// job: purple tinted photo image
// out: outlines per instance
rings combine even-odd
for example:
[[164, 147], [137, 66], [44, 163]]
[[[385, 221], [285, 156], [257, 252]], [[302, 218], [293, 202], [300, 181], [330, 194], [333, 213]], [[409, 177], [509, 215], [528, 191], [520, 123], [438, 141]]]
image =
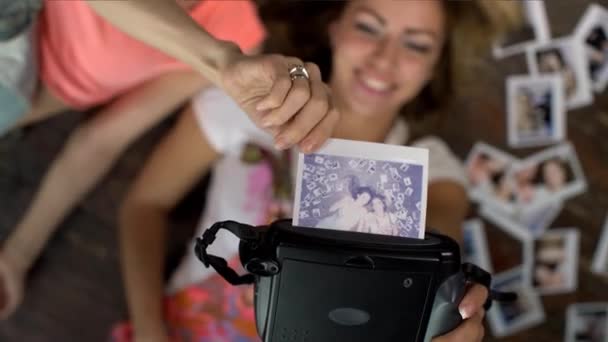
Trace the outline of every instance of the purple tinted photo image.
[[421, 209], [423, 178], [423, 166], [418, 164], [321, 154], [309, 154], [304, 156], [298, 214], [299, 226], [305, 227], [324, 228], [378, 234], [417, 238], [424, 229], [421, 225]]

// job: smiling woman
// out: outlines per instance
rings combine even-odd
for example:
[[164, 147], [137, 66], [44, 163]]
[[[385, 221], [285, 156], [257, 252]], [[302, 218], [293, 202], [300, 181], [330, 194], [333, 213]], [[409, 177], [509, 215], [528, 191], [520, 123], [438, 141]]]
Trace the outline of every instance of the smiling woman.
[[[479, 53], [485, 54], [493, 41], [503, 36], [522, 23], [521, 9], [518, 4], [483, 0], [463, 1], [378, 1], [383, 6], [363, 0], [324, 2], [323, 7], [308, 1], [286, 3], [274, 0], [259, 0], [261, 15], [270, 32], [267, 44], [269, 50], [284, 51], [312, 60], [319, 65], [324, 78], [327, 82], [334, 71], [350, 60], [332, 58], [332, 49], [335, 42], [331, 37], [330, 24], [337, 18], [349, 21], [353, 25], [351, 34], [358, 31], [359, 47], [369, 47], [373, 40], [389, 49], [388, 41], [392, 38], [396, 39], [396, 45], [400, 45], [399, 54], [410, 58], [410, 65], [416, 61], [431, 64], [433, 57], [437, 59], [431, 76], [414, 98], [401, 106], [400, 111], [409, 120], [418, 120], [444, 112], [460, 89], [455, 85], [464, 78], [470, 77], [471, 67], [479, 58]], [[368, 79], [367, 85], [372, 89], [382, 89], [383, 85]], [[398, 71], [398, 64], [392, 64], [390, 75]], [[445, 11], [432, 10], [441, 6]], [[402, 23], [400, 28], [394, 23]]]
[[[331, 88], [332, 100], [341, 113], [333, 137], [353, 140], [412, 145], [430, 149], [427, 224], [456, 239], [461, 238], [460, 227], [468, 208], [466, 193], [467, 182], [461, 164], [444, 143], [434, 136], [412, 142], [406, 121], [439, 113], [449, 102], [465, 51], [475, 53], [477, 42], [489, 42], [494, 34], [509, 26], [504, 13], [517, 13], [517, 2], [487, 2], [483, 1], [449, 2], [424, 0], [290, 1], [264, 1], [261, 8], [270, 32], [269, 52], [290, 53], [314, 61], [322, 67], [323, 76]], [[279, 152], [273, 149], [272, 137], [255, 128], [234, 102], [218, 89], [209, 89], [196, 96], [172, 131], [154, 152], [130, 191], [121, 209], [120, 236], [127, 294], [136, 337], [157, 341], [168, 341], [170, 336], [194, 336], [198, 339], [257, 341], [252, 303], [243, 299], [252, 297], [252, 287], [233, 288], [219, 281], [216, 273], [201, 266], [193, 253], [188, 253], [171, 278], [168, 288], [169, 313], [165, 316], [161, 313], [163, 240], [166, 235], [168, 213], [203, 173], [212, 168], [214, 174], [207, 195], [209, 202], [202, 216], [197, 236], [219, 219], [230, 219], [249, 224], [261, 225], [293, 214], [290, 205], [293, 199], [292, 151]], [[360, 189], [332, 205], [330, 220], [342, 227], [362, 230], [383, 229], [388, 220], [382, 202], [364, 187], [352, 187]], [[471, 317], [456, 330], [433, 341], [480, 341], [483, 335], [481, 306], [487, 294], [474, 287], [468, 293], [477, 300], [463, 300], [464, 316]], [[227, 260], [238, 260], [238, 242], [227, 236], [217, 236], [218, 254]], [[340, 216], [345, 209], [357, 211], [356, 221]], [[321, 77], [319, 69], [311, 65], [308, 69], [311, 79]], [[259, 158], [250, 158], [252, 148]], [[140, 237], [145, 228], [146, 241]], [[293, 120], [303, 120], [298, 113]]]

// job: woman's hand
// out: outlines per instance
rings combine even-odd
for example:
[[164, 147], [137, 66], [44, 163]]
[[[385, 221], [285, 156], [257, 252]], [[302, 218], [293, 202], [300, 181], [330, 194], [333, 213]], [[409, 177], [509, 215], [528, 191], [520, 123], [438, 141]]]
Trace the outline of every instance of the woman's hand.
[[446, 334], [433, 339], [432, 342], [482, 342], [485, 332], [483, 325], [483, 319], [485, 315], [485, 311], [483, 307], [488, 295], [487, 289], [479, 284], [474, 284], [467, 292], [459, 306], [459, 310], [464, 320], [456, 329]]
[[[297, 58], [278, 55], [265, 55], [251, 56], [235, 51], [220, 69], [220, 85], [239, 105], [249, 116], [256, 125], [272, 134], [277, 148], [284, 149], [296, 144], [306, 153], [314, 151], [320, 147], [333, 132], [339, 118], [338, 112], [332, 104], [329, 87], [322, 81], [319, 69], [314, 63], [304, 63]], [[297, 65], [305, 66], [310, 79], [302, 78], [291, 79], [289, 69]]]

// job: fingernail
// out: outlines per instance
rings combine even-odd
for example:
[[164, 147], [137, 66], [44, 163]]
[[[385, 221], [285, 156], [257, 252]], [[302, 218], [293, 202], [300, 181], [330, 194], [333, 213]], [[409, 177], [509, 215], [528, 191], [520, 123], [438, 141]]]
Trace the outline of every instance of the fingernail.
[[459, 308], [459, 312], [463, 320], [468, 319], [470, 316], [470, 307], [467, 305], [462, 306], [462, 304]]
[[305, 153], [310, 153], [313, 151], [315, 144], [314, 142], [310, 141], [306, 141], [302, 143], [302, 151]]
[[275, 142], [275, 148], [279, 150], [284, 150], [286, 147], [287, 149], [287, 142], [285, 138], [277, 138]]

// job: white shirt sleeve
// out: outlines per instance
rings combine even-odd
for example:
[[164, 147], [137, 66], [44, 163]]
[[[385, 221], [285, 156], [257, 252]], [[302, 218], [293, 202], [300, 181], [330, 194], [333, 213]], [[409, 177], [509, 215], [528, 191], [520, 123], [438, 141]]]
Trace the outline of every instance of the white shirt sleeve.
[[260, 143], [265, 145], [272, 144], [272, 137], [267, 133], [256, 127], [245, 112], [240, 108], [234, 100], [218, 88], [210, 88], [202, 91], [192, 99], [192, 104], [194, 112], [202, 132], [217, 152], [226, 155], [232, 155], [239, 154], [244, 144], [251, 141]]
[[461, 185], [467, 190], [469, 186], [466, 176], [463, 164], [453, 153], [449, 148], [444, 141], [435, 136], [429, 136], [418, 140], [411, 145], [416, 147], [427, 148], [429, 151], [429, 183], [440, 180], [448, 180], [453, 181]]

